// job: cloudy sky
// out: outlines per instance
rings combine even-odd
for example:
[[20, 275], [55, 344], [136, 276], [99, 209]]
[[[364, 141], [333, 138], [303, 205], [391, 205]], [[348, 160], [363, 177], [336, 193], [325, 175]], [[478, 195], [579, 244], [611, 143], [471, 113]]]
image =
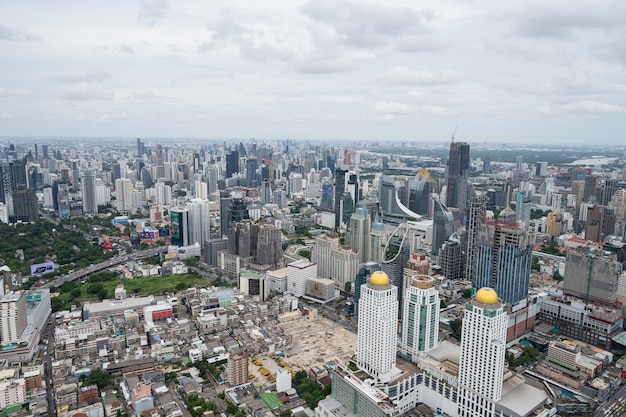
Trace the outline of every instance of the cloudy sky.
[[200, 0], [80, 1], [5, 1], [0, 4], [0, 136], [84, 136], [246, 138], [274, 138], [445, 141], [458, 124], [457, 140], [473, 142], [626, 144], [626, 3], [622, 0], [566, 0], [502, 2], [490, 0], [361, 1], [357, 0], [236, 0], [224, 2]]

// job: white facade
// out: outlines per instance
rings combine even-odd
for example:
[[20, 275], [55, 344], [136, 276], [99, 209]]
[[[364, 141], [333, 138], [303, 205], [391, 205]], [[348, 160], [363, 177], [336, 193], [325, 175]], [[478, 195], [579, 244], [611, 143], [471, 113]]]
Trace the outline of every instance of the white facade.
[[458, 397], [459, 417], [470, 417], [479, 416], [490, 417], [496, 415], [495, 407], [502, 395], [502, 388], [505, 357], [507, 323], [504, 305], [497, 300], [494, 289], [482, 288], [477, 293], [473, 300], [466, 304], [462, 330], [458, 384]]
[[206, 241], [210, 239], [210, 233], [209, 200], [205, 200], [197, 198], [199, 199], [194, 199], [187, 204], [189, 231], [189, 243], [192, 244], [198, 243], [201, 245]]
[[392, 285], [387, 275], [382, 272], [375, 272], [370, 277], [369, 282], [361, 286], [358, 317], [359, 317], [359, 326], [357, 338], [357, 366], [384, 383], [390, 381], [399, 376], [400, 372], [396, 367], [397, 325], [398, 299], [396, 286]]
[[283, 368], [278, 368], [277, 372], [276, 381], [276, 391], [280, 393], [280, 392], [284, 392], [292, 388], [292, 382], [291, 373], [287, 370]]
[[400, 350], [409, 355], [416, 361], [419, 353], [433, 349], [438, 345], [439, 323], [440, 304], [438, 290], [433, 286], [434, 279], [427, 276], [422, 276], [411, 279], [412, 281], [405, 293], [403, 309], [402, 331], [400, 341]]
[[129, 211], [132, 209], [131, 186], [131, 181], [125, 178], [115, 179], [115, 187], [117, 195], [117, 209], [120, 211]]
[[[318, 265], [318, 276], [322, 278], [331, 278], [332, 269], [331, 256], [332, 251], [339, 248], [339, 238], [332, 238], [325, 236], [321, 236], [316, 238], [315, 244], [312, 250], [311, 256], [311, 260]], [[334, 221], [334, 215], [333, 217], [333, 223]]]
[[317, 264], [304, 260], [299, 260], [288, 265], [287, 283], [288, 285], [287, 292], [288, 292], [297, 297], [301, 297], [305, 294], [307, 281], [317, 277]]
[[359, 255], [351, 250], [347, 249], [338, 248], [331, 251], [331, 273], [330, 277], [334, 280], [337, 287], [343, 290], [346, 282], [353, 282], [359, 270]]

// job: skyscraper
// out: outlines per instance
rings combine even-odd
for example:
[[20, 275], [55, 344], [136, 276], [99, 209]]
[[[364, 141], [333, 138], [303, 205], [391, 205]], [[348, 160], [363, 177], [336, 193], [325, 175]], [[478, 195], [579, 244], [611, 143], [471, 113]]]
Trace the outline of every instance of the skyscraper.
[[496, 291], [490, 288], [480, 288], [472, 301], [466, 303], [462, 329], [459, 370], [458, 379], [458, 417], [495, 417], [495, 406], [502, 396], [502, 387], [505, 359], [507, 321], [504, 306], [499, 300]]
[[209, 201], [205, 199], [196, 198], [187, 203], [189, 231], [189, 244], [199, 243], [199, 244], [203, 245], [205, 241], [210, 240], [210, 232]]
[[188, 210], [183, 208], [170, 208], [171, 232], [171, 241], [172, 245], [181, 246], [187, 246], [190, 244], [189, 237]]
[[427, 216], [429, 212], [430, 182], [430, 174], [426, 168], [422, 168], [413, 180], [410, 187], [409, 202], [408, 208], [412, 211], [423, 216]]
[[448, 164], [446, 175], [447, 190], [446, 199], [446, 206], [459, 208], [463, 214], [467, 204], [468, 178], [470, 160], [469, 152], [470, 148], [469, 144], [462, 142], [457, 142], [451, 141]]
[[117, 207], [118, 211], [123, 212], [129, 212], [132, 208], [131, 187], [131, 183], [130, 179], [124, 178], [119, 179], [115, 180], [115, 187], [117, 194]]
[[433, 200], [433, 231], [431, 255], [434, 256], [439, 256], [439, 251], [444, 242], [446, 242], [450, 236], [454, 233], [455, 229], [453, 214], [435, 197]]
[[82, 187], [83, 209], [83, 214], [93, 214], [98, 212], [98, 208], [96, 198], [96, 179], [95, 172], [90, 169], [83, 171]]
[[163, 154], [163, 150], [161, 145], [157, 145], [155, 160], [156, 170], [156, 179], [164, 178], [165, 176], [164, 158]]
[[400, 375], [400, 371], [396, 367], [397, 321], [398, 302], [397, 297], [397, 287], [393, 285], [388, 276], [383, 272], [378, 271], [373, 273], [366, 284], [361, 285], [359, 307], [359, 328], [357, 338], [357, 366], [384, 383], [390, 381]]
[[233, 176], [233, 174], [239, 172], [239, 152], [235, 150], [236, 151], [232, 151], [226, 155], [226, 173], [225, 178], [229, 178]]
[[366, 283], [371, 275], [375, 272], [380, 271], [380, 265], [375, 262], [365, 262], [361, 267], [355, 277], [354, 282], [355, 286], [354, 291], [355, 316], [358, 320], [358, 305], [360, 301], [361, 286]]
[[369, 240], [371, 224], [371, 219], [367, 210], [363, 205], [362, 207], [357, 208], [355, 213], [351, 215], [350, 224], [350, 247], [353, 251], [358, 253], [359, 263], [364, 263], [370, 260], [369, 248], [370, 250], [370, 244]]
[[517, 223], [508, 223], [500, 221], [490, 221], [484, 220], [480, 228], [478, 243], [476, 287], [492, 287], [498, 293], [503, 302], [513, 304], [527, 298], [530, 278], [532, 255], [532, 242], [529, 233]]
[[420, 352], [424, 352], [434, 348], [438, 345], [439, 325], [439, 317], [440, 305], [438, 292], [434, 285], [435, 279], [426, 275], [420, 275], [412, 278], [404, 298], [404, 308], [402, 324], [402, 331], [400, 341], [400, 351], [411, 356], [414, 362], [417, 362], [417, 356]]
[[457, 280], [462, 279], [462, 251], [460, 239], [458, 235], [455, 233], [441, 246], [439, 254], [439, 264], [441, 268], [441, 274], [447, 278], [453, 280]]

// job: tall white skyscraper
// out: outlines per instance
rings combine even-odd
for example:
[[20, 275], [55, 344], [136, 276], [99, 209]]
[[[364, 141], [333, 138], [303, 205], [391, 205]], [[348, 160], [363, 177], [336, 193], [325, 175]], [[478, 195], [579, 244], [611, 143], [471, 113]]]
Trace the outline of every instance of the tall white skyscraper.
[[132, 203], [131, 190], [132, 185], [130, 179], [125, 178], [115, 179], [115, 187], [117, 195], [117, 207], [118, 211], [130, 211], [133, 207]]
[[210, 232], [209, 201], [207, 200], [197, 198], [192, 200], [186, 205], [189, 213], [189, 244], [199, 243], [201, 245], [203, 245], [205, 241], [210, 239]]
[[355, 212], [351, 217], [350, 222], [350, 245], [352, 250], [358, 253], [359, 257], [359, 263], [364, 263], [370, 261], [370, 236], [371, 220], [367, 209], [364, 207], [358, 207]]
[[288, 272], [287, 275], [287, 292], [288, 292], [297, 297], [305, 295], [306, 285], [309, 280], [317, 277], [318, 273], [317, 264], [309, 262], [308, 260], [299, 260], [289, 264], [287, 267]]
[[332, 268], [331, 255], [333, 250], [339, 248], [339, 239], [325, 236], [317, 236], [311, 255], [311, 260], [318, 265], [318, 276], [321, 278], [331, 278]]
[[476, 416], [489, 417], [495, 416], [495, 406], [502, 396], [502, 388], [505, 357], [507, 322], [504, 304], [500, 302], [496, 291], [490, 288], [481, 288], [472, 300], [466, 304], [462, 330], [458, 384], [458, 417], [472, 417]]
[[93, 214], [98, 212], [97, 202], [96, 197], [96, 179], [95, 172], [90, 169], [83, 172], [82, 183], [83, 212], [85, 214]]
[[434, 287], [434, 278], [424, 275], [420, 275], [412, 278], [406, 291], [403, 308], [402, 331], [400, 341], [400, 350], [405, 353], [412, 356], [413, 361], [417, 362], [417, 356], [420, 352], [424, 352], [434, 348], [438, 345], [440, 303], [438, 290]]
[[383, 271], [373, 272], [367, 283], [361, 285], [358, 309], [359, 324], [357, 344], [357, 366], [384, 383], [391, 381], [400, 375], [401, 371], [396, 368], [397, 334], [397, 318], [398, 306], [397, 287], [392, 284], [388, 276]]

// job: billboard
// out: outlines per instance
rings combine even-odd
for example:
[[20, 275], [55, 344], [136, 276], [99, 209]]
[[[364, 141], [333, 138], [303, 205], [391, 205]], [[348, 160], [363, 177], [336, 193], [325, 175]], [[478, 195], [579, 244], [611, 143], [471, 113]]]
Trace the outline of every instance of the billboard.
[[154, 232], [150, 231], [142, 231], [144, 232], [139, 232], [138, 235], [140, 239], [153, 239], [154, 237]]
[[54, 272], [55, 268], [54, 263], [52, 262], [48, 262], [44, 263], [31, 265], [31, 275], [33, 276], [38, 275], [42, 275], [48, 273]]

